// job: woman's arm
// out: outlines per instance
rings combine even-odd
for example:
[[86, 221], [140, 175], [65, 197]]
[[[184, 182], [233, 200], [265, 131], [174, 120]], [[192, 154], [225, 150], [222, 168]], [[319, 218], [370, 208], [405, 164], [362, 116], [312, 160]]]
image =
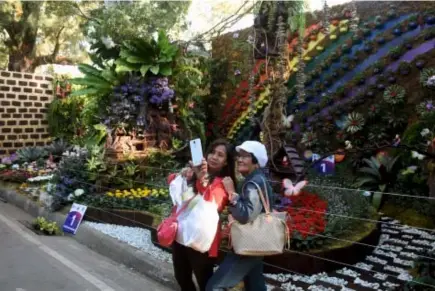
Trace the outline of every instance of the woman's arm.
[[233, 218], [243, 225], [254, 220], [261, 212], [263, 207], [262, 206], [257, 188], [253, 183], [248, 182], [242, 190], [242, 195], [233, 194], [232, 199], [230, 203], [229, 209]]

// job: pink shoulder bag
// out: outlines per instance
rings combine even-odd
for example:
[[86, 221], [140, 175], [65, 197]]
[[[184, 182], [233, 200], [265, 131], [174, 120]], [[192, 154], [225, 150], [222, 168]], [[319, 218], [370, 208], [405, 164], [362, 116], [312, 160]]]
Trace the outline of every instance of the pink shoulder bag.
[[168, 218], [164, 219], [158, 227], [157, 230], [157, 237], [159, 244], [163, 246], [164, 247], [170, 247], [173, 243], [176, 237], [178, 228], [178, 217], [188, 206], [192, 200], [195, 196], [186, 201], [185, 203], [178, 212], [171, 214]]

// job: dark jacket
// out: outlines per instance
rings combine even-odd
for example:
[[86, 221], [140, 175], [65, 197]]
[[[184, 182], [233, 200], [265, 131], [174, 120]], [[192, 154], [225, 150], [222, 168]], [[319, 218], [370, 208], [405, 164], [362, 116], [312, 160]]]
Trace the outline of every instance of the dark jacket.
[[255, 220], [260, 213], [265, 212], [265, 210], [261, 201], [257, 188], [253, 182], [259, 185], [264, 195], [268, 194], [271, 211], [273, 206], [273, 191], [264, 174], [259, 168], [247, 176], [244, 181], [241, 187], [241, 191], [239, 191], [239, 195], [235, 197], [229, 207], [229, 211], [235, 220], [242, 224], [245, 224], [254, 220]]

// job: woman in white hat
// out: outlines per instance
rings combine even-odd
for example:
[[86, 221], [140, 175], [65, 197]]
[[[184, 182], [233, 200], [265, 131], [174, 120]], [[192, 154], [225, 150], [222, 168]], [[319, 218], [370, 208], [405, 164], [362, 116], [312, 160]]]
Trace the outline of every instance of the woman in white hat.
[[[238, 194], [236, 192], [233, 180], [229, 177], [223, 178], [223, 183], [230, 199], [229, 211], [233, 219], [242, 224], [255, 220], [260, 213], [264, 212], [264, 208], [261, 202], [257, 188], [253, 182], [260, 186], [264, 193], [268, 193], [269, 197], [269, 201], [273, 201], [271, 196], [272, 189], [263, 172], [260, 168], [265, 167], [268, 161], [267, 152], [265, 146], [259, 142], [255, 141], [246, 141], [236, 148], [237, 154], [237, 162], [238, 170], [245, 179]], [[239, 255], [229, 252], [222, 263], [207, 284], [206, 291], [219, 290], [235, 287], [243, 279], [246, 291], [267, 291], [265, 280], [263, 274], [263, 257], [245, 256]]]

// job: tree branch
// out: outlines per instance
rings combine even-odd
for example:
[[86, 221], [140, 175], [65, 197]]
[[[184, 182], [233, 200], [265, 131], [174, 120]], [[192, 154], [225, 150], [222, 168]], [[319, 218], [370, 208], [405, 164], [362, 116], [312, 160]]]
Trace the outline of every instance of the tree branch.
[[90, 21], [94, 21], [98, 23], [99, 24], [101, 24], [100, 20], [96, 18], [93, 18], [85, 14], [81, 8], [80, 7], [78, 3], [74, 3], [74, 6], [78, 11], [80, 15], [81, 16], [87, 20]]
[[[215, 33], [217, 31], [219, 33], [227, 27], [227, 25], [235, 23], [247, 14], [254, 8], [256, 4], [255, 4], [250, 7], [243, 13], [239, 15], [236, 15], [250, 2], [246, 1], [237, 9], [235, 13], [227, 17], [207, 31], [196, 36], [187, 42], [187, 44], [191, 43], [192, 42], [199, 41], [205, 37], [206, 35]], [[235, 19], [231, 18], [235, 17]], [[219, 28], [217, 27], [222, 26]]]
[[65, 27], [66, 26], [62, 26], [56, 35], [56, 40], [54, 49], [52, 55], [53, 59], [55, 59], [59, 51], [60, 47], [60, 36]]

